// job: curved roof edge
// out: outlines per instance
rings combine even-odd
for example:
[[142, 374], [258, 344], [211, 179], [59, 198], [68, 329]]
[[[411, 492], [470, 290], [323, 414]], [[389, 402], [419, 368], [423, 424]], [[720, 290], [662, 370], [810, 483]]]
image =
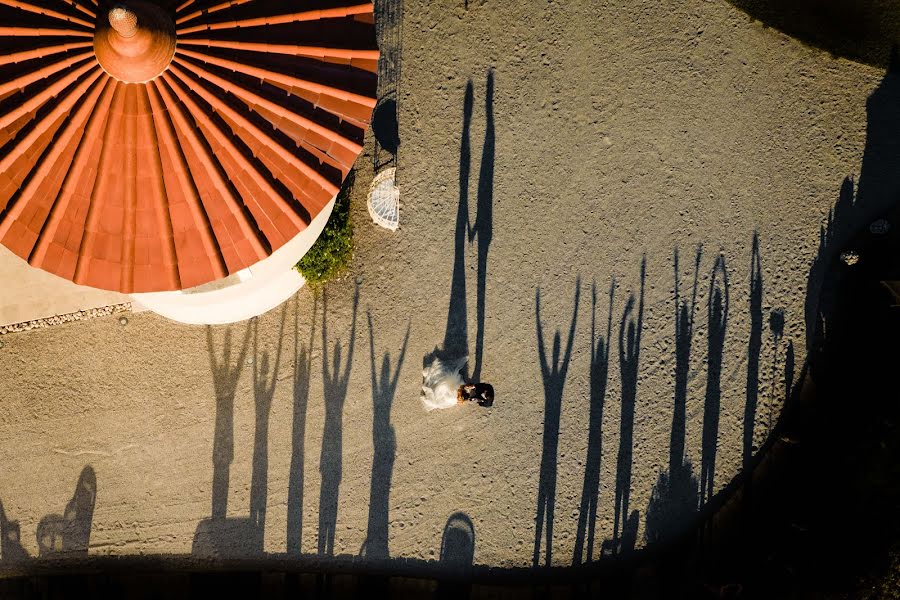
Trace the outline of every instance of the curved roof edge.
[[202, 325], [225, 324], [246, 320], [264, 313], [280, 305], [294, 295], [305, 283], [305, 279], [293, 267], [309, 250], [318, 238], [331, 215], [335, 202], [334, 197], [313, 220], [308, 227], [265, 259], [250, 267], [221, 280], [179, 291], [132, 294], [131, 299], [142, 307], [171, 320], [186, 324]]

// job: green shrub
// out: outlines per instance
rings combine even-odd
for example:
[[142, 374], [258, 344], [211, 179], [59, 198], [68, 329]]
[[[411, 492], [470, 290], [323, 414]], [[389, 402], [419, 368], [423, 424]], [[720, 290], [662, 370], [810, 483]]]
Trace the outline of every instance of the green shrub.
[[344, 272], [350, 263], [353, 255], [352, 226], [350, 215], [350, 194], [353, 184], [355, 172], [351, 170], [337, 196], [332, 214], [318, 239], [310, 249], [300, 260], [295, 267], [303, 276], [309, 285], [316, 286], [320, 285]]

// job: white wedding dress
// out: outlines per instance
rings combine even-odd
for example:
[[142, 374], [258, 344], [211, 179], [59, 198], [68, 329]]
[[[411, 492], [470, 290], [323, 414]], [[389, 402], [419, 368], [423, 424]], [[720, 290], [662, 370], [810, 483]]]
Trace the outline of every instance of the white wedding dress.
[[423, 369], [423, 381], [421, 401], [427, 411], [452, 407], [457, 404], [457, 390], [464, 382], [460, 372], [467, 362], [468, 357], [464, 356], [457, 359], [449, 360], [445, 362], [435, 357], [430, 365]]

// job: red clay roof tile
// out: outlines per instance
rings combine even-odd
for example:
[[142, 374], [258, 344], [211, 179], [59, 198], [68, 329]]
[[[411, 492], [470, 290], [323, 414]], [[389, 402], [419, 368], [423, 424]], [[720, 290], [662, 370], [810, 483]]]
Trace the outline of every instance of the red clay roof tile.
[[[252, 3], [247, 0], [185, 0], [172, 12], [173, 0], [157, 0], [145, 20], [163, 19], [178, 42], [171, 65], [156, 57], [139, 65], [161, 64], [159, 75], [148, 81], [129, 78], [139, 67], [109, 54], [110, 26], [107, 3], [94, 0], [0, 0], [0, 4], [30, 14], [28, 19], [0, 27], [0, 35], [23, 39], [23, 49], [0, 56], [0, 95], [6, 110], [0, 113], [0, 241], [31, 264], [83, 284], [124, 292], [180, 289], [224, 277], [257, 262], [303, 230], [333, 196], [361, 150], [361, 141], [375, 104], [375, 68], [377, 60], [371, 2], [322, 10], [298, 11], [293, 0]], [[316, 21], [316, 39], [303, 44], [309, 21]], [[139, 35], [151, 35], [141, 28], [142, 9], [135, 3]], [[91, 48], [103, 49], [103, 69]], [[326, 47], [321, 40], [340, 40], [341, 47]], [[295, 67], [285, 67], [284, 55], [295, 57]], [[315, 68], [315, 61], [344, 67]], [[34, 40], [43, 38], [49, 42], [34, 49]], [[277, 28], [278, 36], [267, 36], [268, 27]]]

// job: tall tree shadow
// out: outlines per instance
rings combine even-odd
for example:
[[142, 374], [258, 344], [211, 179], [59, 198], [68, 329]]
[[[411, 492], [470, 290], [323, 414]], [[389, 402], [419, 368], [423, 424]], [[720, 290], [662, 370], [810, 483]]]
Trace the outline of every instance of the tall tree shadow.
[[349, 337], [345, 362], [342, 363], [342, 347], [339, 341], [335, 340], [332, 355], [332, 366], [329, 368], [327, 324], [327, 299], [323, 290], [322, 301], [323, 306], [322, 321], [322, 365], [325, 415], [320, 463], [321, 485], [320, 489], [319, 508], [318, 551], [319, 555], [333, 555], [333, 550], [338, 507], [339, 489], [342, 477], [342, 427], [343, 409], [347, 394], [355, 344], [355, 338], [359, 297], [359, 288], [357, 284], [353, 302], [351, 331]]
[[674, 251], [675, 301], [675, 391], [670, 443], [668, 471], [661, 473], [653, 489], [647, 510], [645, 539], [648, 545], [671, 538], [698, 507], [698, 482], [691, 463], [685, 454], [687, 389], [690, 366], [690, 356], [693, 337], [700, 264], [702, 257], [702, 247], [698, 245], [695, 258], [693, 282], [689, 301], [682, 300], [680, 293], [680, 278], [678, 249]]
[[609, 349], [611, 334], [615, 280], [612, 279], [609, 291], [609, 305], [606, 336], [596, 337], [596, 286], [592, 285], [591, 357], [589, 377], [590, 400], [587, 453], [573, 558], [573, 564], [580, 565], [586, 552], [587, 562], [592, 562], [598, 501], [600, 488], [600, 472], [602, 453], [602, 432], [603, 410], [607, 385], [609, 361]]
[[495, 148], [495, 132], [493, 106], [494, 90], [494, 70], [489, 70], [487, 78], [485, 104], [486, 128], [477, 191], [477, 214], [474, 224], [469, 232], [469, 243], [477, 238], [477, 255], [476, 324], [475, 359], [472, 377], [474, 381], [480, 381], [483, 355], [486, 302], [487, 268], [488, 253], [493, 234], [493, 191]]
[[754, 232], [752, 244], [750, 267], [750, 282], [749, 299], [750, 321], [751, 325], [747, 356], [748, 360], [745, 409], [744, 413], [742, 457], [744, 469], [748, 468], [755, 450], [753, 442], [759, 391], [759, 371], [762, 342], [763, 318], [762, 312], [763, 284], [758, 232]]
[[390, 353], [384, 352], [379, 379], [376, 373], [373, 326], [371, 314], [367, 313], [369, 329], [371, 377], [373, 405], [373, 446], [374, 452], [371, 478], [367, 536], [363, 552], [364, 556], [371, 559], [389, 559], [388, 534], [390, 489], [396, 450], [396, 437], [394, 427], [390, 424], [391, 408], [395, 395], [410, 333], [409, 324], [397, 361], [396, 370], [391, 375], [391, 364]]
[[89, 465], [84, 467], [79, 477], [71, 500], [67, 503], [63, 515], [53, 514], [42, 517], [37, 528], [37, 539], [39, 550], [39, 556], [44, 557], [52, 554], [87, 555], [97, 488], [96, 475], [93, 468]]
[[562, 396], [573, 345], [580, 295], [580, 278], [577, 278], [572, 319], [565, 351], [560, 362], [561, 334], [557, 328], [553, 339], [552, 362], [548, 362], [546, 354], [540, 315], [540, 288], [536, 292], [536, 321], [537, 343], [545, 396], [544, 415], [543, 446], [538, 488], [533, 566], [538, 566], [540, 562], [541, 537], [546, 524], [546, 542], [545, 565], [549, 567], [552, 561], [552, 538], [554, 518], [557, 471], [557, 455]]
[[724, 257], [721, 253], [717, 258], [710, 277], [710, 286], [708, 302], [708, 331], [707, 384], [705, 397], [702, 436], [700, 490], [700, 502], [705, 503], [711, 500], [715, 492], [714, 483], [715, 465], [718, 442], [719, 422], [721, 406], [721, 378], [724, 344], [726, 333], [729, 305], [729, 287], [727, 269]]
[[628, 297], [619, 328], [619, 359], [622, 401], [621, 406], [620, 436], [617, 460], [614, 511], [614, 524], [611, 551], [614, 555], [623, 555], [633, 551], [637, 541], [638, 511], [629, 512], [633, 462], [633, 435], [643, 320], [646, 271], [646, 257], [643, 256], [640, 269], [640, 287], [636, 320], [631, 317], [636, 299], [633, 293]]
[[294, 336], [293, 405], [291, 459], [288, 487], [287, 526], [287, 554], [299, 557], [302, 551], [304, 471], [305, 467], [305, 438], [307, 411], [312, 367], [312, 349], [318, 300], [318, 295], [314, 295], [309, 337], [309, 341], [305, 345], [299, 342], [299, 297], [294, 295]]
[[253, 380], [255, 415], [254, 445], [252, 462], [250, 500], [250, 525], [253, 536], [251, 546], [253, 554], [262, 555], [264, 551], [265, 522], [267, 505], [268, 477], [268, 441], [269, 419], [281, 360], [282, 344], [286, 318], [286, 308], [282, 307], [279, 331], [274, 366], [270, 369], [268, 351], [260, 354], [258, 346], [258, 318], [252, 319], [253, 337]]

